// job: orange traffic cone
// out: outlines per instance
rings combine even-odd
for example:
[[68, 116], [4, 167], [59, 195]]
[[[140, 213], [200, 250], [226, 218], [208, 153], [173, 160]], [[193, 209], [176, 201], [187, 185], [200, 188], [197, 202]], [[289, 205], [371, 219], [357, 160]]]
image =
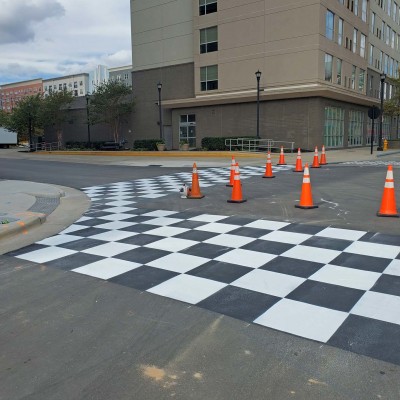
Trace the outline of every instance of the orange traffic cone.
[[242, 195], [242, 186], [240, 180], [239, 164], [237, 163], [236, 162], [235, 169], [234, 182], [232, 192], [231, 200], [227, 200], [228, 203], [241, 203], [246, 202]]
[[308, 163], [306, 163], [304, 168], [304, 172], [302, 188], [300, 200], [299, 204], [294, 205], [296, 208], [307, 209], [318, 208], [318, 206], [314, 205], [313, 204], [311, 186], [309, 171]]
[[320, 162], [320, 165], [327, 165], [326, 156], [325, 147], [323, 144], [322, 147]]
[[229, 184], [225, 185], [228, 187], [233, 187], [234, 181], [235, 168], [235, 164], [236, 164], [234, 156], [232, 156], [230, 171], [230, 180]]
[[200, 199], [204, 197], [200, 190], [199, 180], [198, 176], [197, 167], [196, 163], [193, 164], [192, 182], [192, 186], [189, 190], [189, 192], [187, 198], [190, 199]]
[[284, 154], [283, 146], [281, 146], [281, 148], [279, 160], [277, 164], [278, 165], [286, 165]]
[[275, 175], [273, 175], [272, 170], [271, 155], [269, 151], [268, 150], [267, 158], [265, 174], [261, 177], [264, 178], [275, 178]]
[[293, 172], [303, 172], [304, 170], [302, 164], [301, 156], [301, 152], [300, 148], [298, 148], [298, 152], [297, 157], [295, 169], [294, 168]]
[[311, 166], [311, 168], [319, 168], [321, 167], [319, 163], [318, 156], [318, 148], [316, 145], [315, 149], [313, 163]]
[[384, 187], [380, 210], [378, 211], [377, 216], [388, 217], [399, 217], [396, 206], [394, 185], [393, 170], [392, 164], [388, 166], [387, 174]]

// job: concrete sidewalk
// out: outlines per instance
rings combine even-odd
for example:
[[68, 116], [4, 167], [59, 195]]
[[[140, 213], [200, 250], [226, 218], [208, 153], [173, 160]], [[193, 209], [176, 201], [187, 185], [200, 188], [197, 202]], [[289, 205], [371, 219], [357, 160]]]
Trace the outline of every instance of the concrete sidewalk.
[[[76, 221], [90, 206], [90, 200], [84, 193], [74, 189], [60, 186], [22, 181], [13, 181], [5, 180], [0, 182], [0, 254], [15, 250], [58, 233]], [[22, 153], [15, 149], [0, 149], [0, 157], [9, 158], [23, 158], [69, 162], [101, 164], [132, 166], [160, 165], [166, 167], [189, 167], [193, 161], [198, 161], [198, 165], [202, 167], [219, 166], [230, 166], [230, 156], [234, 155], [242, 165], [262, 165], [265, 161], [265, 153], [219, 152], [183, 151], [149, 152], [48, 152]], [[394, 158], [400, 161], [400, 151], [375, 152], [371, 156], [369, 147], [327, 151], [327, 158], [328, 164], [337, 164], [350, 161], [390, 161]], [[297, 153], [285, 153], [285, 162], [295, 165]], [[312, 163], [314, 153], [302, 153], [302, 161]], [[275, 152], [272, 156], [273, 164], [277, 162], [279, 155]]]
[[[0, 182], [0, 255], [28, 245], [34, 242], [56, 234], [67, 227], [79, 218], [90, 207], [90, 200], [85, 194], [75, 189], [59, 186], [23, 181], [15, 181], [5, 180]], [[39, 225], [41, 229], [36, 229]]]

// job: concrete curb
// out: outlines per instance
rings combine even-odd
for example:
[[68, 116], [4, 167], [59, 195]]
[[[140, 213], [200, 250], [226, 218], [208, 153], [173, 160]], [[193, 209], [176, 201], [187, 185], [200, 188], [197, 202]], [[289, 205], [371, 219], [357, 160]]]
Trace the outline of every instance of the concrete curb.
[[[41, 213], [37, 213], [27, 211], [23, 212], [18, 212], [9, 216], [18, 220], [14, 221], [7, 224], [0, 224], [0, 240], [20, 233], [27, 234], [29, 229], [42, 224], [46, 221], [46, 215]], [[7, 219], [6, 215], [3, 219]]]
[[[230, 157], [233, 155], [237, 158], [265, 158], [265, 153], [234, 152], [224, 151], [172, 151], [163, 151], [159, 152], [155, 151], [46, 151], [39, 151], [35, 154], [46, 155], [68, 155], [101, 156], [124, 157], [149, 157], [162, 158], [166, 157], [199, 158], [207, 158]], [[294, 153], [284, 153], [287, 154], [296, 154]]]

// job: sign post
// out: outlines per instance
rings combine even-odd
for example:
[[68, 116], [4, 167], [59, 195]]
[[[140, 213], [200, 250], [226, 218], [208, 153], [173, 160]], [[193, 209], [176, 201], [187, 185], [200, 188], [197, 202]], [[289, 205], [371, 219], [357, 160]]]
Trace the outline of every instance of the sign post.
[[374, 125], [375, 119], [379, 118], [381, 111], [377, 106], [372, 106], [372, 107], [368, 109], [368, 115], [369, 117], [372, 121], [371, 140], [371, 156], [373, 153], [374, 135]]

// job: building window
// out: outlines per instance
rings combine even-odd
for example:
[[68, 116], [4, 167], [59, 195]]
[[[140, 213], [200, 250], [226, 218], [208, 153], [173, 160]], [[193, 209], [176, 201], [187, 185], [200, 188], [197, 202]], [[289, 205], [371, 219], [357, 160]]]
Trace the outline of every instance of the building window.
[[179, 126], [179, 141], [186, 141], [189, 143], [189, 147], [196, 147], [196, 118], [195, 114], [191, 114], [187, 115], [180, 115]]
[[388, 74], [389, 62], [389, 56], [386, 54], [384, 54], [383, 70], [385, 74]]
[[339, 18], [338, 23], [338, 45], [340, 45], [341, 46], [343, 42], [343, 24], [344, 22], [342, 18]]
[[355, 89], [355, 85], [356, 73], [356, 66], [353, 65], [352, 67], [351, 84], [351, 89]]
[[367, 0], [362, 0], [362, 11], [361, 15], [362, 21], [366, 22], [367, 20]]
[[391, 2], [393, 1], [391, 0], [387, 0], [387, 12], [389, 16], [391, 16], [392, 6]]
[[353, 53], [356, 53], [357, 51], [357, 41], [358, 31], [355, 27], [354, 29], [353, 32], [353, 44], [352, 49]]
[[360, 92], [364, 92], [365, 84], [365, 70], [361, 69], [360, 68], [359, 74], [358, 85], [358, 89]]
[[371, 43], [369, 46], [369, 65], [372, 66], [373, 66], [374, 54], [374, 47]]
[[201, 67], [200, 70], [201, 92], [202, 91], [214, 90], [218, 89], [218, 65], [214, 65], [212, 66]]
[[343, 84], [342, 83], [342, 79], [341, 81], [342, 75], [342, 61], [341, 59], [337, 59], [336, 62], [336, 83], [339, 85]]
[[354, 111], [350, 110], [349, 113], [349, 118], [348, 141], [348, 146], [361, 146], [363, 137], [363, 131], [365, 115], [362, 111]]
[[324, 135], [324, 145], [328, 147], [343, 147], [344, 127], [344, 109], [336, 107], [325, 107], [325, 112]]
[[363, 34], [361, 34], [360, 37], [360, 56], [363, 58], [365, 58], [365, 52], [366, 40], [366, 36]]
[[76, 80], [74, 83], [74, 88], [77, 88], [78, 87], [78, 83]]
[[358, 0], [354, 0], [354, 13], [357, 17], [358, 15]]
[[333, 40], [334, 36], [334, 14], [329, 10], [327, 10], [326, 15], [326, 38]]
[[326, 54], [325, 55], [325, 81], [332, 82], [332, 63], [333, 59], [332, 55]]
[[200, 31], [200, 52], [201, 54], [206, 53], [213, 52], [218, 50], [218, 32], [217, 27], [212, 27], [208, 28], [202, 29]]
[[129, 78], [129, 74], [125, 73], [127, 74], [124, 74], [124, 80], [128, 80]]
[[375, 30], [375, 28], [376, 14], [373, 12], [371, 12], [371, 29], [370, 29], [373, 34]]
[[217, 1], [215, 0], [199, 0], [199, 14], [202, 15], [217, 12]]

